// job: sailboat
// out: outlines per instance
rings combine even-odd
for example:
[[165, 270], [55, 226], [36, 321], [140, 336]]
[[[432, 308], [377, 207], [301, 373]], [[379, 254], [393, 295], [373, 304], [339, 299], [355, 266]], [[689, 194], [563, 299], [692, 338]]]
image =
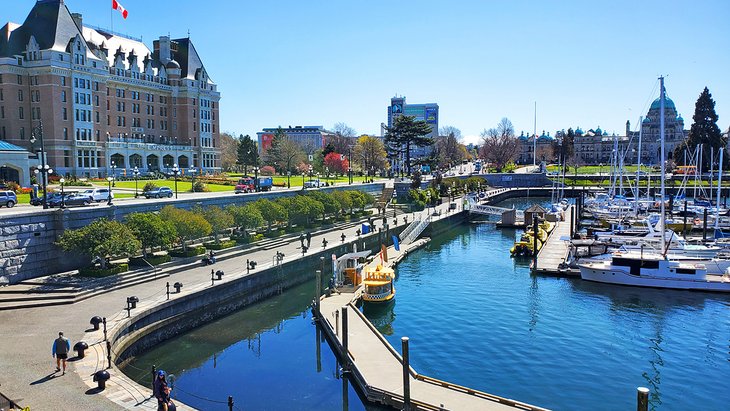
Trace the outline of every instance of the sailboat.
[[[645, 254], [643, 249], [626, 253], [619, 252], [613, 254], [610, 260], [589, 260], [579, 265], [582, 280], [622, 285], [661, 288], [726, 292], [730, 292], [730, 273], [726, 272], [722, 275], [708, 275], [707, 267], [702, 260], [694, 261], [678, 261], [668, 259], [666, 239], [664, 235], [660, 235], [661, 249], [660, 253]], [[665, 186], [665, 99], [664, 78], [660, 76], [660, 122], [661, 164], [661, 198], [666, 199]], [[659, 233], [665, 233], [666, 219], [665, 201], [661, 201], [661, 222]]]

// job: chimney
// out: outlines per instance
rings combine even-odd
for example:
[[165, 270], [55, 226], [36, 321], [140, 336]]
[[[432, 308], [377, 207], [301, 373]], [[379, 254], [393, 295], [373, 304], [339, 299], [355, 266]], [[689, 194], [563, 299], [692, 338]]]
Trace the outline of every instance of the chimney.
[[158, 41], [155, 41], [154, 44], [155, 51], [158, 51], [159, 60], [164, 64], [165, 64], [171, 60], [171, 42], [169, 36], [161, 36]]
[[71, 16], [74, 21], [80, 30], [81, 29], [83, 28], [83, 21], [82, 14], [80, 13], [72, 13]]

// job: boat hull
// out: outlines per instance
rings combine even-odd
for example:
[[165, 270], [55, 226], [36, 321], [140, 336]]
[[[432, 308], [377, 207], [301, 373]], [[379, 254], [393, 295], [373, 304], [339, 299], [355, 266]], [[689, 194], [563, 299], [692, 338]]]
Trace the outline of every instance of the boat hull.
[[629, 273], [614, 269], [609, 270], [605, 268], [580, 265], [579, 264], [581, 279], [601, 283], [641, 287], [687, 290], [730, 293], [730, 282], [722, 282], [719, 275], [717, 280], [700, 280], [650, 277], [633, 275]]

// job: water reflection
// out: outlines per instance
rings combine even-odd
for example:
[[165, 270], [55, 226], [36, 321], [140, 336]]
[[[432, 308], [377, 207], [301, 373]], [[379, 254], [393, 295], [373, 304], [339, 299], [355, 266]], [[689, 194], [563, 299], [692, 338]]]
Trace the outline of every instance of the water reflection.
[[394, 330], [392, 325], [396, 318], [395, 310], [396, 300], [394, 299], [389, 302], [381, 304], [363, 304], [362, 310], [365, 315], [381, 334], [389, 336], [393, 335]]

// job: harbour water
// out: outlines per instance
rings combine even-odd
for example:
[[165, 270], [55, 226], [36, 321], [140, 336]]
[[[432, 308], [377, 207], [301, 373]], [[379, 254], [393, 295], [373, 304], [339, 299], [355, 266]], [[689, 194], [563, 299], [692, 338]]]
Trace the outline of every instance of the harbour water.
[[[398, 267], [396, 303], [364, 311], [395, 348], [403, 335], [411, 338], [411, 365], [422, 374], [557, 410], [622, 410], [635, 408], [635, 390], [639, 385], [651, 388], [650, 410], [726, 410], [730, 395], [724, 387], [730, 379], [730, 299], [726, 295], [630, 288], [589, 283], [574, 279], [530, 276], [529, 262], [510, 259], [508, 251], [516, 235], [514, 230], [499, 230], [491, 224], [466, 224], [450, 233], [434, 238], [429, 245], [406, 258]], [[344, 409], [366, 409], [354, 390], [337, 377], [337, 363], [326, 343], [319, 343], [307, 307], [313, 293], [313, 284], [307, 284], [169, 341], [135, 360], [124, 372], [146, 383], [152, 363], [177, 375], [176, 395], [184, 402], [202, 409], [217, 408], [197, 397], [223, 401], [232, 394], [242, 409]], [[523, 208], [535, 201], [514, 200], [501, 205]]]

